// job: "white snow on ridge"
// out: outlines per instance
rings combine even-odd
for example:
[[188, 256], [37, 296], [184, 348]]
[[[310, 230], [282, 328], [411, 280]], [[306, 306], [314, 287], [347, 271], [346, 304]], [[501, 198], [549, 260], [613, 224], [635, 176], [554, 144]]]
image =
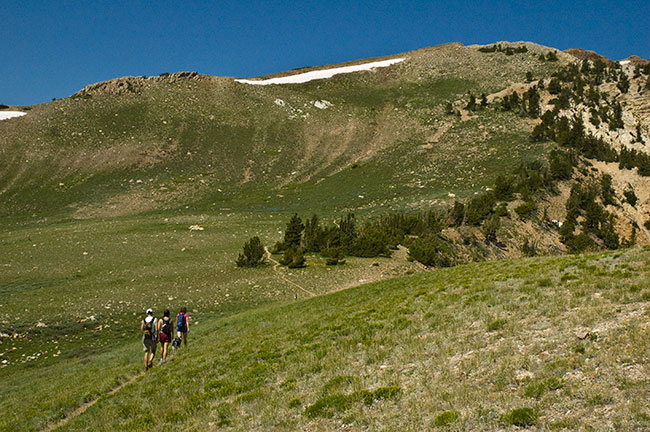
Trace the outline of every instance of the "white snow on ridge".
[[628, 60], [622, 60], [617, 62], [620, 64], [623, 65], [629, 64], [632, 61]]
[[319, 79], [331, 78], [333, 76], [339, 74], [370, 70], [374, 68], [386, 67], [396, 63], [402, 62], [405, 58], [398, 58], [357, 65], [340, 67], [328, 69], [312, 71], [294, 75], [263, 80], [258, 80], [236, 79], [237, 82], [255, 85], [286, 84], [297, 84]]
[[9, 119], [14, 117], [18, 117], [26, 115], [26, 113], [25, 112], [13, 111], [0, 111], [0, 120], [4, 120]]

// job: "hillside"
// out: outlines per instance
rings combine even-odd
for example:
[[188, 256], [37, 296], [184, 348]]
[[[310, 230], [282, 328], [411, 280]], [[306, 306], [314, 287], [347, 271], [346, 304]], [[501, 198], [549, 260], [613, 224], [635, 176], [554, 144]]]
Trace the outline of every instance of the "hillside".
[[[650, 66], [634, 56], [618, 63], [576, 48], [565, 52], [527, 42], [500, 42], [483, 46], [444, 45], [383, 57], [249, 78], [213, 77], [192, 72], [164, 73], [155, 77], [123, 77], [87, 86], [68, 98], [30, 107], [0, 106], [0, 402], [9, 414], [0, 418], [0, 429], [39, 430], [73, 417], [62, 429], [141, 430], [167, 422], [175, 429], [423, 430], [454, 420], [451, 430], [498, 430], [511, 428], [512, 416], [529, 414], [539, 429], [573, 430], [584, 423], [594, 430], [627, 430], [648, 427], [645, 342], [650, 228]], [[192, 348], [143, 377], [137, 324], [145, 308], [177, 310], [185, 304], [193, 315]], [[306, 228], [296, 241], [307, 266], [283, 266], [289, 218], [319, 215], [308, 250]], [[238, 268], [234, 263], [245, 241], [256, 235], [267, 249], [259, 266]], [[169, 417], [156, 416], [152, 403], [167, 391], [176, 403]], [[79, 416], [74, 410], [93, 404]]]
[[[165, 425], [169, 430], [427, 430], [442, 426], [439, 430], [519, 430], [514, 424], [535, 426], [535, 430], [634, 430], [648, 428], [647, 356], [650, 250], [646, 248], [613, 253], [512, 260], [475, 264], [393, 279], [287, 305], [277, 305], [202, 323], [189, 350], [176, 353], [172, 361], [131, 382], [112, 395], [106, 395], [84, 413], [72, 419], [58, 430], [148, 430]], [[19, 425], [19, 430], [31, 430], [70, 413], [71, 408], [63, 408], [55, 416], [51, 398], [45, 397], [35, 404], [32, 423], [19, 422], [16, 414], [3, 416], [2, 425]], [[69, 398], [75, 387], [48, 387], [25, 396], [14, 378], [4, 386], [7, 413], [20, 413], [23, 396], [31, 401], [42, 392], [56, 391]], [[98, 357], [98, 368], [112, 370], [113, 363], [127, 364], [139, 355], [139, 346], [134, 340], [114, 354]], [[98, 396], [129, 377], [133, 366], [125, 368], [113, 384], [102, 384], [103, 377], [86, 377]], [[167, 412], [160, 407], [161, 397], [170, 401]], [[513, 410], [527, 408], [529, 415], [513, 414]]]
[[[536, 54], [550, 50], [527, 42], [528, 54], [489, 56], [455, 43], [397, 55], [405, 61], [391, 66], [293, 85], [255, 86], [224, 78], [187, 73], [165, 74], [158, 77], [126, 77], [91, 85], [69, 98], [31, 107], [24, 117], [0, 122], [0, 189], [3, 215], [21, 218], [33, 215], [83, 218], [112, 216], [188, 205], [197, 208], [313, 208], [325, 200], [332, 209], [390, 206], [407, 207], [424, 201], [444, 200], [450, 192], [464, 197], [490, 184], [493, 170], [516, 165], [523, 158], [534, 158], [542, 149], [525, 141], [531, 125], [506, 113], [492, 113], [472, 119], [448, 119], [444, 112], [446, 103], [468, 94], [493, 93], [522, 80], [528, 70], [537, 77], [548, 76], [559, 64], [537, 61]], [[290, 72], [297, 75], [317, 68]]]

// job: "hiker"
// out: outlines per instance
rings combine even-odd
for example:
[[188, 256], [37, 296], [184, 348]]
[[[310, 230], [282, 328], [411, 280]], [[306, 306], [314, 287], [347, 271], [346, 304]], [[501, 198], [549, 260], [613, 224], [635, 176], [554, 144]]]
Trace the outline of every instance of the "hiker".
[[153, 360], [155, 356], [157, 340], [156, 337], [156, 319], [153, 315], [153, 309], [149, 307], [146, 311], [147, 316], [141, 321], [141, 332], [143, 333], [144, 361], [145, 370], [147, 370], [153, 366]]
[[177, 336], [180, 340], [181, 336], [182, 336], [184, 346], [187, 347], [187, 335], [189, 332], [189, 316], [187, 313], [187, 307], [181, 307], [180, 312], [177, 316]]
[[171, 341], [172, 337], [172, 326], [170, 317], [170, 313], [169, 309], [164, 310], [164, 315], [162, 319], [158, 320], [158, 325], [157, 332], [159, 336], [159, 340], [161, 345], [161, 357], [160, 362], [162, 363], [166, 362], [168, 347]]

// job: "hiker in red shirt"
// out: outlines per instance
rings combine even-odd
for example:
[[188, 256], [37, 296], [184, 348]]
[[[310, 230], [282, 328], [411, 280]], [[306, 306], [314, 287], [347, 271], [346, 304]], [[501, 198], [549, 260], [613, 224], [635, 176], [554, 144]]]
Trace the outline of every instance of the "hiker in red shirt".
[[162, 319], [158, 320], [158, 326], [157, 331], [161, 345], [161, 357], [160, 362], [163, 363], [166, 361], [168, 348], [170, 341], [171, 343], [172, 327], [169, 308], [164, 311], [164, 315]]

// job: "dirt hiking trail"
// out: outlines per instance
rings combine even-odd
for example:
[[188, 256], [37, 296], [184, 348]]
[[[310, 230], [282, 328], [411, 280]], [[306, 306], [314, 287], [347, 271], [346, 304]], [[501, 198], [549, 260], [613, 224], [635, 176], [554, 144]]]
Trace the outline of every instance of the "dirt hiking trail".
[[57, 429], [63, 426], [68, 423], [71, 419], [75, 418], [82, 414], [88, 409], [98, 402], [101, 397], [113, 395], [122, 389], [126, 386], [134, 382], [146, 373], [142, 372], [134, 376], [133, 376], [126, 381], [122, 383], [108, 392], [100, 395], [91, 401], [87, 402], [80, 406], [58, 422], [49, 426], [42, 430], [42, 432], [49, 432]]
[[280, 264], [277, 260], [273, 259], [271, 253], [265, 245], [264, 249], [266, 253], [267, 259], [274, 264], [273, 269], [279, 276], [282, 280], [299, 289], [311, 296], [316, 296], [316, 294], [306, 289], [300, 285], [290, 280], [283, 274], [279, 270]]

